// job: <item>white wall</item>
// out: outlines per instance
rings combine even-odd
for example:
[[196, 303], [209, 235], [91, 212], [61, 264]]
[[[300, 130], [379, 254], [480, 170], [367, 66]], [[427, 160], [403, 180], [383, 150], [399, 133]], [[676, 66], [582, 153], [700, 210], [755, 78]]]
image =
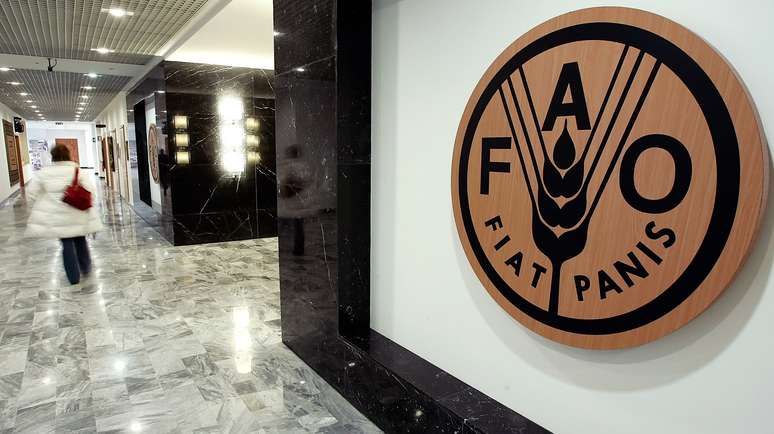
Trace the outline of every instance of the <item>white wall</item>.
[[[175, 51], [167, 56], [167, 60], [246, 67], [274, 70], [273, 49], [273, 0], [231, 0], [221, 11], [199, 29]], [[244, 29], [250, 29], [247, 33]]]
[[64, 122], [61, 126], [52, 121], [40, 122], [42, 121], [29, 121], [27, 124], [27, 134], [28, 140], [46, 140], [50, 146], [54, 146], [56, 138], [74, 138], [78, 139], [78, 148], [80, 163], [81, 167], [95, 167], [99, 161], [95, 161], [94, 130], [93, 123], [87, 122]]
[[[508, 45], [532, 27], [556, 15], [584, 7], [613, 3], [608, 1], [445, 0], [378, 0], [374, 1], [373, 62], [372, 326], [383, 334], [534, 421], [558, 433], [693, 433], [772, 432], [770, 395], [774, 387], [774, 282], [772, 278], [774, 214], [769, 206], [758, 243], [740, 275], [709, 310], [677, 332], [643, 347], [617, 351], [593, 351], [570, 348], [539, 337], [510, 318], [489, 296], [474, 275], [459, 242], [452, 213], [450, 182], [451, 159], [458, 123], [471, 92], [491, 62]], [[770, 21], [774, 14], [774, 1], [616, 0], [615, 4], [651, 10], [683, 24], [715, 46], [737, 69], [755, 99], [763, 124], [770, 134], [774, 122], [774, 88], [770, 85], [774, 67], [770, 54], [774, 39]]]
[[[126, 158], [125, 154], [125, 148], [122, 146], [124, 139], [121, 135], [121, 126], [126, 128], [127, 138], [134, 135], [133, 126], [128, 124], [128, 120], [126, 104], [126, 92], [119, 92], [100, 114], [97, 118], [97, 123], [106, 125], [106, 128], [100, 130], [107, 137], [115, 130], [115, 136], [116, 144], [115, 149], [116, 155], [114, 156], [117, 170], [115, 177], [115, 187], [128, 180], [129, 186], [124, 185], [122, 193], [125, 199], [132, 203], [131, 182], [131, 173], [126, 174], [126, 178], [121, 171], [123, 170], [122, 161]], [[100, 163], [98, 163], [101, 177], [105, 175]]]

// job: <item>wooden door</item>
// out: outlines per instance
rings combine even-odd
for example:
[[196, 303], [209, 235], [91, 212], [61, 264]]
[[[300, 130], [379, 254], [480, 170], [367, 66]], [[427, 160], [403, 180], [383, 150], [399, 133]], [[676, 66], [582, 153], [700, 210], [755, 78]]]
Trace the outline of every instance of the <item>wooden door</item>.
[[124, 198], [130, 203], [133, 203], [132, 190], [129, 179], [129, 156], [128, 143], [125, 126], [121, 126], [119, 132], [118, 140], [121, 141], [119, 154], [122, 154], [118, 164], [119, 164], [119, 168], [122, 173], [122, 181], [124, 188], [125, 194]]
[[103, 168], [108, 186], [111, 190], [113, 186], [113, 179], [110, 161], [110, 155], [108, 146], [108, 142], [106, 138], [102, 136], [101, 140], [102, 148], [103, 164]]
[[70, 150], [71, 160], [78, 164], [80, 164], [78, 149], [78, 143], [77, 139], [73, 138], [55, 138], [55, 145], [64, 145]]
[[111, 186], [113, 190], [119, 192], [120, 196], [120, 177], [117, 172], [116, 161], [116, 149], [114, 137], [115, 135], [115, 130], [113, 130], [107, 138], [108, 152], [109, 164], [111, 175]]
[[16, 150], [16, 141], [12, 125], [10, 122], [3, 120], [3, 126], [4, 136], [10, 183], [11, 186], [16, 185], [20, 179], [20, 168], [18, 160], [18, 156]]

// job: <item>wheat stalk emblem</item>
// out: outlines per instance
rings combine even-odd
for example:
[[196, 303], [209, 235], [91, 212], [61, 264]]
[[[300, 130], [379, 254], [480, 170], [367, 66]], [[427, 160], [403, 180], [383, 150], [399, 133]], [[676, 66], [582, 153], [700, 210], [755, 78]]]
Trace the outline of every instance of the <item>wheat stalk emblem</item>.
[[[586, 245], [590, 220], [621, 154], [657, 74], [661, 63], [657, 59], [653, 64], [639, 95], [629, 95], [646, 54], [640, 50], [630, 69], [623, 66], [630, 51], [630, 46], [625, 46], [615, 69], [587, 141], [579, 155], [568, 129], [566, 121], [549, 157], [525, 73], [522, 65], [500, 86], [499, 93], [517, 151], [522, 172], [527, 185], [532, 212], [532, 232], [535, 245], [551, 262], [551, 284], [548, 311], [557, 315], [559, 304], [561, 268], [565, 262], [581, 253]], [[603, 152], [613, 133], [619, 125], [624, 127], [612, 157], [607, 160], [597, 192], [588, 192], [591, 180], [599, 167]], [[610, 104], [611, 96], [624, 69], [630, 70], [616, 103]], [[636, 98], [636, 103], [626, 119], [622, 112], [628, 97]], [[592, 147], [603, 119], [607, 119], [607, 127], [597, 145]], [[542, 155], [543, 165], [539, 165], [536, 155], [536, 146]], [[596, 151], [589, 165], [587, 161], [594, 147]], [[525, 99], [528, 110], [521, 110]], [[606, 117], [606, 110], [612, 110], [610, 116]]]

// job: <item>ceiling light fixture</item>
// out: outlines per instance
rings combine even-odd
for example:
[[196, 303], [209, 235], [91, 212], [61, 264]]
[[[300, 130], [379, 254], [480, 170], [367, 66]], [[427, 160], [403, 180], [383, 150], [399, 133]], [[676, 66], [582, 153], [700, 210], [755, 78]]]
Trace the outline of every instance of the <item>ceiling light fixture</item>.
[[295, 68], [295, 71], [300, 72], [305, 72], [305, 68], [301, 67], [297, 67], [299, 68]]
[[88, 103], [83, 102], [81, 102], [77, 104], [81, 105], [85, 105]]
[[24, 83], [13, 81], [9, 81], [11, 82], [7, 82], [5, 83], [13, 86], [18, 86], [23, 84]]
[[34, 109], [36, 109], [39, 107], [35, 105], [31, 105], [30, 107]]
[[89, 97], [90, 96], [83, 95], [79, 97], [83, 99], [88, 99]]
[[96, 88], [92, 86], [83, 86], [82, 89], [89, 90], [93, 90]]
[[19, 93], [20, 96], [28, 96], [31, 94], [24, 92]]
[[93, 51], [94, 51], [100, 54], [105, 54], [112, 53], [116, 50], [112, 50], [104, 47], [97, 47], [99, 48], [94, 48], [90, 50]]
[[31, 100], [26, 100], [25, 103], [32, 103], [35, 101]]
[[108, 13], [113, 16], [119, 18], [126, 16], [130, 16], [134, 15], [134, 13], [121, 8], [115, 7], [111, 7], [113, 8], [109, 8], [105, 9], [105, 8], [101, 9], [101, 12], [105, 12]]
[[7, 72], [15, 70], [13, 68], [5, 67], [0, 67], [0, 71], [3, 72]]
[[98, 78], [99, 76], [98, 74], [91, 72], [84, 74], [84, 75], [90, 78]]

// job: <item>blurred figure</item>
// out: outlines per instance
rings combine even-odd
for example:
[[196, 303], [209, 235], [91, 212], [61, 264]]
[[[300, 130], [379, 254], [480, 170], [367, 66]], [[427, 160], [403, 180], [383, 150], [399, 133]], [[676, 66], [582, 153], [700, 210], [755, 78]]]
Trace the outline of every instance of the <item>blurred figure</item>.
[[89, 274], [91, 270], [91, 260], [88, 246], [85, 236], [98, 231], [103, 227], [95, 206], [82, 211], [64, 202], [63, 197], [68, 187], [77, 184], [90, 192], [93, 198], [96, 194], [96, 189], [89, 175], [80, 171], [76, 163], [72, 162], [69, 149], [63, 145], [56, 145], [51, 151], [53, 165], [45, 167], [37, 172], [27, 192], [28, 198], [34, 202], [27, 229], [27, 236], [47, 238], [57, 238], [61, 240], [65, 271], [70, 284], [79, 284], [81, 274]]
[[158, 166], [160, 182], [162, 188], [165, 196], [169, 187], [169, 167], [171, 162], [166, 153], [164, 149], [160, 149], [158, 156]]
[[310, 167], [301, 157], [301, 149], [299, 145], [290, 145], [285, 152], [285, 158], [279, 161], [277, 173], [283, 175], [278, 180], [278, 195], [285, 200], [278, 202], [278, 214], [280, 218], [289, 218], [293, 220], [294, 241], [292, 254], [298, 256], [304, 255], [305, 247], [305, 239], [304, 218], [314, 214], [317, 210], [309, 201], [311, 190], [311, 181], [312, 176]]

